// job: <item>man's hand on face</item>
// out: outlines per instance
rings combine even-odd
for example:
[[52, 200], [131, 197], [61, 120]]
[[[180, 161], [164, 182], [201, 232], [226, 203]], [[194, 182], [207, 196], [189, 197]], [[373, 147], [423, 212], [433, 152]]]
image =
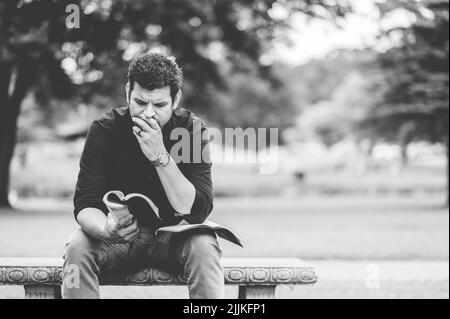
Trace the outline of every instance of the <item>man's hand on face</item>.
[[159, 154], [167, 150], [163, 142], [162, 132], [160, 126], [154, 118], [148, 118], [142, 114], [137, 117], [133, 117], [132, 119], [135, 125], [133, 128], [133, 133], [137, 139], [139, 143], [141, 149], [144, 154], [149, 160], [153, 161], [157, 159]]
[[107, 219], [104, 228], [103, 235], [105, 242], [116, 243], [127, 243], [132, 241], [137, 238], [140, 230], [137, 222], [133, 217], [132, 215], [121, 220], [120, 224], [115, 220], [111, 213], [107, 215]]

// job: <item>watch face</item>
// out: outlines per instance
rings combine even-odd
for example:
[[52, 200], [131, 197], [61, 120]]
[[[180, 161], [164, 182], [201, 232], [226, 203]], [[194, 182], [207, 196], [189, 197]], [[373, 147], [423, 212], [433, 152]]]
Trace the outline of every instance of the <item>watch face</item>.
[[168, 164], [170, 160], [170, 157], [168, 153], [166, 152], [160, 154], [158, 160], [160, 165], [164, 166]]

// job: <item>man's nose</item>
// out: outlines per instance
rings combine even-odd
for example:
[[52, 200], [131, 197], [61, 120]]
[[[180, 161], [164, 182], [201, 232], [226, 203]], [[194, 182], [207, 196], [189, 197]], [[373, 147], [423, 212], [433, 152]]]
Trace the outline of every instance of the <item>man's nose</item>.
[[156, 115], [155, 111], [154, 110], [152, 105], [150, 105], [145, 109], [144, 114], [146, 117], [150, 118]]

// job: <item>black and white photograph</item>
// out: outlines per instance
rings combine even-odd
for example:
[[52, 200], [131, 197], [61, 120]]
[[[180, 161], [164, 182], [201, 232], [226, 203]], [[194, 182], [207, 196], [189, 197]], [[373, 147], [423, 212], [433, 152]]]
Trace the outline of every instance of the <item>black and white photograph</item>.
[[129, 299], [164, 300], [151, 306], [172, 311], [173, 318], [263, 318], [279, 311], [276, 300], [333, 299], [449, 299], [449, 0], [0, 0], [0, 299]]

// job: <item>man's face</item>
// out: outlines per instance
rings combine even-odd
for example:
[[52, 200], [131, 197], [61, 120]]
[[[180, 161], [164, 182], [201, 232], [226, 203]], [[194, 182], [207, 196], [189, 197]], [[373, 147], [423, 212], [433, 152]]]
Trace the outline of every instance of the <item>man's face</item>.
[[138, 117], [142, 114], [146, 115], [149, 118], [153, 116], [161, 128], [169, 121], [172, 115], [172, 112], [177, 106], [179, 99], [177, 94], [177, 97], [173, 102], [170, 93], [170, 87], [168, 86], [159, 89], [149, 90], [142, 88], [136, 81], [130, 96], [129, 91], [129, 84], [127, 84], [127, 96], [129, 96], [129, 106], [131, 117]]

